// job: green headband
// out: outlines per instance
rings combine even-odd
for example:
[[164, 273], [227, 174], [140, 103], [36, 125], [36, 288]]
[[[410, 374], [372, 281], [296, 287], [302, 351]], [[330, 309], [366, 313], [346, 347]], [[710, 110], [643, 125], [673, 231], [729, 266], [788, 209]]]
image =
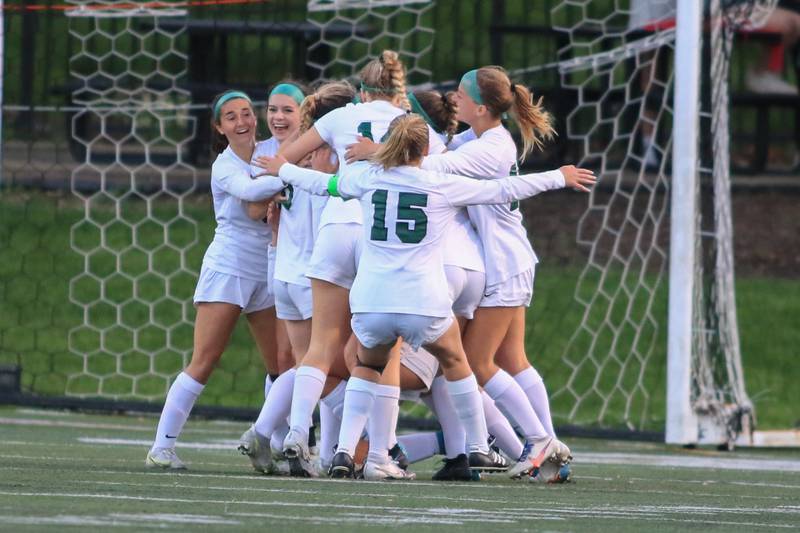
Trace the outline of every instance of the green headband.
[[298, 105], [302, 104], [305, 96], [302, 90], [296, 85], [289, 83], [281, 83], [274, 87], [270, 93], [269, 97], [280, 94], [281, 95], [286, 95], [292, 98]]
[[375, 92], [389, 94], [394, 94], [398, 91], [395, 89], [386, 89], [378, 87], [370, 86], [366, 84], [362, 81], [360, 85], [360, 90], [366, 92]]
[[243, 92], [234, 90], [225, 93], [218, 99], [215, 105], [213, 110], [215, 122], [219, 122], [221, 107], [226, 103], [231, 100], [240, 98], [245, 100], [252, 105], [252, 102], [248, 95]]
[[471, 98], [479, 105], [483, 105], [483, 100], [481, 96], [477, 78], [478, 69], [473, 69], [463, 75], [460, 84]]
[[440, 129], [425, 111], [413, 93], [408, 93], [408, 99], [411, 106], [411, 112], [420, 115], [431, 128], [438, 133], [441, 133]]

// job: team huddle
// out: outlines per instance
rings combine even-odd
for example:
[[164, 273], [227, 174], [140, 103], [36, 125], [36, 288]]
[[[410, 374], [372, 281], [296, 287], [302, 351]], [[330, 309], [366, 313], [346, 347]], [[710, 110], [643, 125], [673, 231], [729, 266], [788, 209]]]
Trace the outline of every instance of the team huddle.
[[[325, 83], [309, 93], [299, 82], [278, 83], [268, 95], [267, 120], [272, 137], [256, 142], [257, 117], [249, 97], [240, 91], [225, 91], [212, 103], [215, 158], [210, 177], [217, 228], [202, 263], [194, 299], [197, 309], [192, 360], [170, 387], [146, 465], [164, 468], [186, 468], [175, 453], [176, 440], [226, 346], [240, 315], [244, 314], [267, 369], [265, 401], [257, 420], [242, 436], [239, 449], [259, 472], [292, 476], [408, 480], [416, 478], [410, 464], [439, 454], [445, 461], [433, 480], [469, 482], [484, 472], [500, 472], [537, 481], [562, 482], [570, 477], [571, 450], [554, 435], [545, 384], [524, 353], [525, 311], [532, 298], [536, 258], [524, 228], [517, 202], [545, 191], [567, 187], [585, 191], [596, 181], [591, 171], [570, 166], [543, 173], [517, 175], [518, 149], [502, 121], [510, 113], [522, 133], [524, 157], [554, 134], [549, 116], [525, 86], [512, 83], [502, 67], [484, 67], [464, 73], [457, 92], [406, 91], [404, 67], [395, 52], [385, 51], [361, 70], [359, 88], [343, 81]], [[396, 436], [400, 400], [424, 402], [437, 417], [441, 431]], [[319, 443], [312, 416], [319, 404]], [[459, 121], [470, 128], [456, 135]]]

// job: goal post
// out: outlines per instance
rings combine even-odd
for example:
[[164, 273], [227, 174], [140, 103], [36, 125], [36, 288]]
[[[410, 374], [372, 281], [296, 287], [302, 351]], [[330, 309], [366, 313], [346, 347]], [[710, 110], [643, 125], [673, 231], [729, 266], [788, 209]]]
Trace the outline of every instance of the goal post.
[[675, 83], [671, 194], [668, 326], [667, 371], [667, 406], [665, 439], [667, 443], [680, 444], [694, 443], [697, 439], [697, 419], [691, 403], [692, 381], [693, 318], [694, 298], [694, 265], [696, 260], [698, 167], [699, 161], [698, 149], [700, 122], [700, 83], [702, 36], [702, 4], [694, 0], [678, 0], [677, 7], [675, 58]]

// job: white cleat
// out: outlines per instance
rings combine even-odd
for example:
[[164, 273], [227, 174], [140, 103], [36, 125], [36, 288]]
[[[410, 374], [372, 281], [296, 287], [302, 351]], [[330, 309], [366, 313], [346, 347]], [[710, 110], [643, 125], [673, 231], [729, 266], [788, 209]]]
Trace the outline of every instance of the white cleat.
[[569, 463], [572, 459], [570, 449], [564, 444], [555, 438], [547, 437], [531, 443], [527, 443], [519, 460], [508, 472], [510, 478], [518, 478], [524, 475], [528, 475], [532, 472], [538, 471], [546, 461], [560, 466]]
[[149, 451], [146, 458], [145, 465], [151, 468], [157, 468], [179, 470], [184, 470], [188, 468], [176, 455], [174, 448], [154, 448]]
[[290, 467], [290, 475], [294, 477], [318, 477], [318, 471], [313, 462], [311, 454], [307, 444], [308, 439], [298, 434], [294, 431], [290, 430], [285, 439], [283, 453], [287, 457]]
[[376, 463], [367, 461], [363, 473], [364, 480], [374, 481], [393, 480], [413, 480], [417, 477], [415, 473], [403, 470], [394, 460], [386, 463]]
[[249, 457], [253, 467], [258, 472], [265, 473], [270, 473], [273, 468], [273, 463], [269, 439], [258, 434], [255, 430], [253, 425], [241, 436], [239, 445], [237, 449], [244, 455]]
[[283, 452], [272, 448], [272, 456], [273, 462], [271, 467], [267, 474], [279, 476], [290, 476], [290, 464], [287, 458]]

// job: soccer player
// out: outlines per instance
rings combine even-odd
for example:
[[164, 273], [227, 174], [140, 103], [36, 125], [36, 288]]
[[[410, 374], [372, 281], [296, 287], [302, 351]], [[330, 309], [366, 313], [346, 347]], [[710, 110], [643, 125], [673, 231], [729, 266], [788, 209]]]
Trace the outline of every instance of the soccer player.
[[205, 254], [194, 297], [197, 310], [194, 333], [194, 347], [190, 363], [177, 377], [168, 392], [158, 425], [154, 442], [146, 458], [146, 466], [177, 469], [186, 468], [175, 452], [175, 443], [197, 399], [222, 355], [240, 314], [245, 314], [257, 345], [262, 352], [273, 341], [275, 316], [273, 296], [269, 290], [267, 246], [272, 237], [269, 226], [248, 218], [242, 202], [258, 202], [277, 196], [286, 187], [282, 181], [273, 177], [251, 178], [250, 162], [254, 152], [257, 120], [250, 98], [241, 91], [227, 91], [215, 98], [212, 105], [213, 115], [214, 148], [218, 155], [212, 166], [211, 185], [217, 227], [214, 237]]
[[[287, 182], [316, 194], [328, 194], [361, 199], [361, 207], [370, 223], [364, 226], [364, 249], [350, 296], [353, 331], [359, 341], [358, 362], [348, 383], [339, 446], [331, 468], [331, 477], [353, 477], [353, 452], [376, 394], [378, 380], [388, 360], [389, 352], [400, 336], [415, 349], [422, 345], [437, 357], [447, 380], [447, 388], [466, 433], [469, 454], [467, 468], [490, 471], [498, 469], [498, 456], [488, 448], [486, 422], [477, 382], [466, 360], [457, 324], [453, 320], [442, 258], [441, 241], [461, 205], [505, 204], [552, 189], [568, 186], [583, 190], [595, 181], [591, 171], [569, 167], [547, 173], [492, 180], [476, 180], [419, 169], [428, 150], [429, 132], [424, 120], [414, 114], [394, 119], [389, 137], [375, 156], [376, 165], [349, 168], [338, 178], [286, 164], [282, 158], [263, 160], [264, 167]], [[548, 446], [542, 461], [558, 455], [561, 451], [558, 446]], [[408, 296], [425, 295], [425, 299]]]
[[[569, 449], [556, 439], [553, 431], [546, 391], [541, 377], [527, 360], [524, 345], [525, 310], [532, 300], [535, 265], [538, 261], [527, 237], [517, 202], [505, 204], [468, 207], [470, 218], [476, 226], [486, 257], [486, 287], [480, 305], [464, 336], [464, 345], [470, 364], [478, 380], [506, 417], [513, 422], [527, 441], [517, 464], [509, 472], [511, 476], [520, 476], [538, 468], [543, 458], [555, 455], [567, 461], [570, 455]], [[462, 77], [457, 93], [459, 120], [468, 124], [470, 129], [454, 138], [453, 143], [457, 148], [447, 153], [426, 157], [423, 168], [489, 180], [503, 178], [516, 167], [517, 149], [512, 137], [502, 124], [502, 117], [509, 111], [516, 120], [523, 138], [522, 158], [554, 133], [548, 114], [525, 86], [513, 83], [501, 67], [491, 66], [469, 71]]]

